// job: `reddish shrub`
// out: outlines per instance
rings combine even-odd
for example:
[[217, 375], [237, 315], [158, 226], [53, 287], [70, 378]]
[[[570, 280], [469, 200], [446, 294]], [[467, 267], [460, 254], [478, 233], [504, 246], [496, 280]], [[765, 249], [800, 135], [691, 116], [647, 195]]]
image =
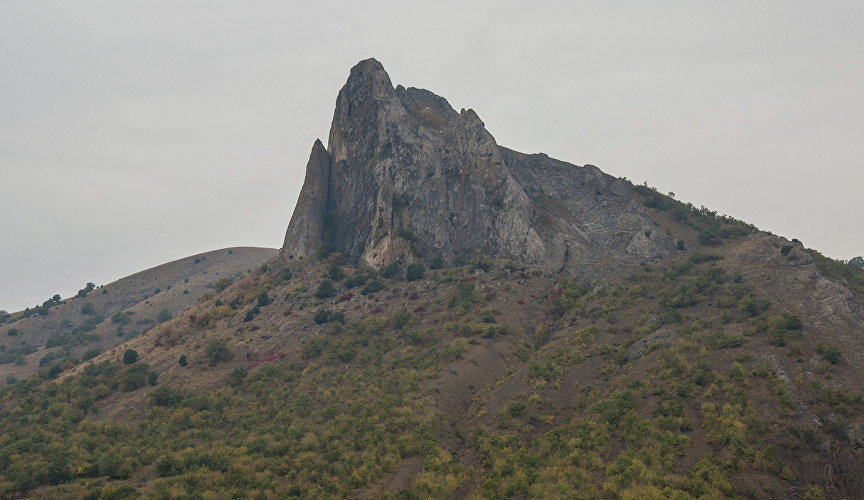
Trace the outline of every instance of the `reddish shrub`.
[[339, 252], [334, 252], [329, 255], [326, 260], [326, 264], [329, 265], [337, 264], [338, 265], [345, 265], [346, 260], [343, 254]]
[[340, 301], [343, 302], [347, 301], [354, 297], [354, 293], [352, 292], [348, 292], [346, 293], [341, 295], [340, 297]]
[[521, 299], [520, 298], [517, 302], [517, 304], [522, 305], [524, 305], [524, 301]]
[[242, 289], [248, 289], [254, 286], [255, 282], [250, 278], [246, 278], [240, 282], [239, 287]]
[[383, 312], [383, 308], [379, 306], [375, 306], [370, 312], [372, 314], [377, 314]]

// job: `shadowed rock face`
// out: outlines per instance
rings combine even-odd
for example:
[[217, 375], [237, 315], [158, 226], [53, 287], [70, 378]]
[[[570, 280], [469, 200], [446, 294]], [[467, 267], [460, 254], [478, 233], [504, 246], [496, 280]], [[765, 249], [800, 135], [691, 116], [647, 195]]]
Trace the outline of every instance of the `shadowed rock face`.
[[380, 62], [370, 58], [356, 65], [338, 96], [326, 152], [317, 141], [307, 167], [306, 178], [279, 257], [282, 264], [311, 257], [322, 247], [356, 257], [377, 268], [392, 262], [430, 261], [439, 255], [448, 264], [457, 255], [467, 258], [482, 256], [510, 258], [548, 274], [562, 271], [585, 275], [585, 270], [658, 259], [676, 251], [672, 240], [646, 218], [630, 184], [605, 174], [593, 166], [578, 167], [540, 154], [527, 155], [499, 146], [473, 110], [454, 111], [445, 99], [425, 90], [392, 85]]

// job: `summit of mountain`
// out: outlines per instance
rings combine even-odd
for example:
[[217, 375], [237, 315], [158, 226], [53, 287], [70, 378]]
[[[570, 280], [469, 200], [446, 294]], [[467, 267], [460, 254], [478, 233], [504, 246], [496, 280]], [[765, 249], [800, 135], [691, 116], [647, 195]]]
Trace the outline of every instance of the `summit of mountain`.
[[632, 184], [605, 174], [592, 165], [577, 166], [539, 154], [524, 154], [499, 146], [473, 109], [456, 112], [445, 99], [425, 90], [393, 85], [381, 63], [371, 58], [356, 64], [338, 95], [327, 146], [316, 140], [307, 166], [306, 177], [278, 259], [283, 264], [336, 251], [377, 268], [392, 264], [431, 263], [436, 259], [445, 264], [482, 256], [514, 260], [550, 276], [563, 271], [571, 275], [597, 277], [614, 267], [656, 260], [677, 253], [676, 242], [649, 220]]

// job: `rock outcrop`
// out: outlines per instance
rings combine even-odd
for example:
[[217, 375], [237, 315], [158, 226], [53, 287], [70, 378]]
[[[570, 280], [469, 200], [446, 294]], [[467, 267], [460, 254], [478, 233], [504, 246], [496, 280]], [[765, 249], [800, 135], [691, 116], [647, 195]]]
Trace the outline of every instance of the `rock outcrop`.
[[431, 261], [439, 256], [446, 265], [458, 257], [467, 259], [484, 256], [512, 259], [550, 275], [561, 271], [584, 275], [586, 269], [655, 260], [676, 251], [673, 240], [647, 218], [631, 184], [605, 174], [592, 165], [580, 167], [537, 154], [524, 154], [499, 146], [476, 113], [469, 109], [456, 113], [445, 99], [425, 90], [392, 85], [381, 63], [371, 58], [356, 65], [338, 96], [326, 151], [317, 141], [307, 167], [306, 178], [280, 254], [280, 264], [313, 257], [319, 250], [343, 252], [377, 268], [393, 262]]

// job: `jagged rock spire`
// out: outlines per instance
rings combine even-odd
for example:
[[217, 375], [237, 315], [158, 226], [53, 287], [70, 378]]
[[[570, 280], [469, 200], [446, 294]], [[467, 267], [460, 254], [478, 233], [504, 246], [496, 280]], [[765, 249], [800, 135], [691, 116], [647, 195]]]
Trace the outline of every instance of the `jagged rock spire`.
[[457, 255], [466, 258], [481, 256], [511, 258], [549, 273], [563, 271], [580, 272], [593, 265], [606, 265], [619, 261], [642, 261], [658, 258], [675, 251], [671, 239], [651, 224], [633, 198], [632, 186], [591, 166], [579, 167], [539, 155], [526, 155], [499, 146], [473, 110], [454, 111], [445, 99], [423, 89], [394, 87], [382, 65], [373, 58], [356, 64], [338, 95], [326, 152], [320, 142], [315, 143], [307, 168], [306, 177], [279, 259], [284, 264], [297, 259], [310, 259], [321, 247], [356, 257], [375, 267], [395, 262], [430, 261], [438, 256], [450, 263]]

